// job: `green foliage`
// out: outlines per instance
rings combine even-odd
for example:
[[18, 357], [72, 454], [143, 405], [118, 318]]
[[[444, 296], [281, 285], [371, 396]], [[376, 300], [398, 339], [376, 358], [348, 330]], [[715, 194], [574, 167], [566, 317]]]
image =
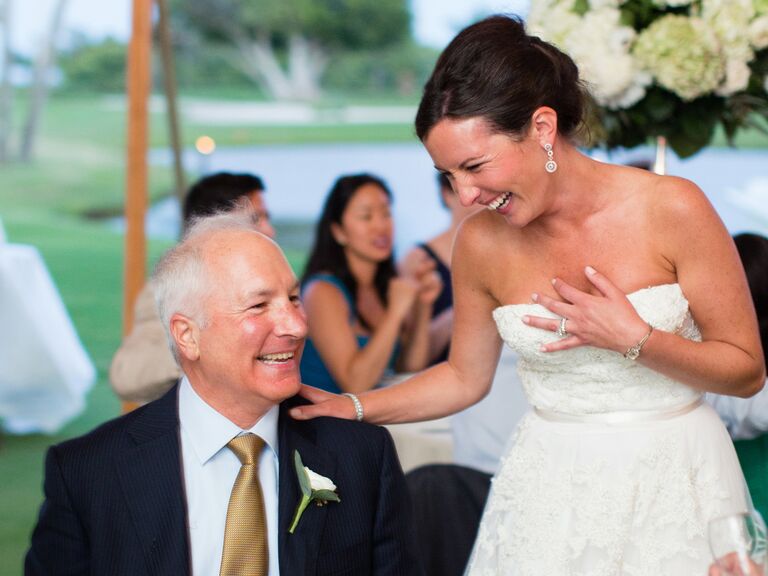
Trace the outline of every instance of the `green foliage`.
[[181, 26], [196, 30], [207, 38], [229, 44], [264, 37], [277, 44], [284, 43], [287, 37], [294, 33], [302, 35], [321, 46], [332, 49], [355, 49], [381, 47], [396, 43], [410, 35], [410, 15], [406, 0], [282, 0], [278, 2], [271, 0], [172, 0], [171, 4], [174, 16]]
[[596, 114], [600, 127], [592, 126], [593, 134], [604, 130], [601, 144], [607, 148], [622, 147], [629, 148], [644, 144], [648, 139], [665, 135], [671, 148], [682, 158], [689, 157], [710, 143], [724, 108], [723, 99], [715, 96], [702, 97], [690, 102], [685, 102], [670, 92], [658, 87], [651, 87], [643, 99], [630, 108], [617, 110], [599, 109]]
[[338, 55], [326, 72], [323, 83], [330, 90], [370, 93], [396, 93], [400, 95], [417, 97], [430, 74], [439, 53], [437, 50], [417, 45], [410, 40], [382, 50], [349, 51]]
[[125, 88], [126, 64], [126, 45], [114, 39], [109, 38], [92, 43], [84, 36], [80, 36], [71, 48], [59, 56], [58, 63], [65, 77], [65, 87], [72, 89], [77, 89], [100, 92], [122, 92]]
[[261, 90], [253, 82], [236, 64], [237, 56], [230, 47], [205, 41], [201, 38], [196, 38], [185, 44], [179, 44], [175, 47], [174, 54], [176, 80], [180, 90], [208, 87], [218, 89], [222, 86], [229, 88], [249, 88], [249, 98], [264, 98]]

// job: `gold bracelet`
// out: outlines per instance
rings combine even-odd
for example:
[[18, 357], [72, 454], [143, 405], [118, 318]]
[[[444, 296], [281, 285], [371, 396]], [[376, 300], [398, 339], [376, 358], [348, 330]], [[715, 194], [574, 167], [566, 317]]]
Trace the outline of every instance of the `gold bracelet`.
[[635, 361], [640, 355], [641, 350], [643, 346], [647, 341], [651, 335], [655, 328], [650, 324], [648, 324], [649, 330], [645, 335], [638, 343], [633, 346], [629, 347], [624, 354], [624, 358]]

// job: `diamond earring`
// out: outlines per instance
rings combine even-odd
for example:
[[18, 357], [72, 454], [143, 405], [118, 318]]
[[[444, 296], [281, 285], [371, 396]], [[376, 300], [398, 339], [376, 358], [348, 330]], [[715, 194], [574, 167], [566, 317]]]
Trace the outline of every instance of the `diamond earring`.
[[552, 145], [548, 143], [544, 143], [544, 148], [547, 154], [548, 159], [545, 164], [545, 168], [546, 172], [550, 173], [554, 173], [558, 167], [556, 163], [553, 158], [553, 154]]

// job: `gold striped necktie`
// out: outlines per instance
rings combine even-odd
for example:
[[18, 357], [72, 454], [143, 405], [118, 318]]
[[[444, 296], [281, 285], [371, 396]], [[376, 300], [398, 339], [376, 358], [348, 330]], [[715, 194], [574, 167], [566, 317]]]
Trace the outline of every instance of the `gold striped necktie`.
[[259, 457], [264, 445], [263, 439], [253, 434], [245, 434], [232, 439], [227, 446], [238, 458], [242, 464], [231, 493], [227, 513], [220, 576], [268, 576], [268, 553], [266, 521], [263, 496], [259, 479]]

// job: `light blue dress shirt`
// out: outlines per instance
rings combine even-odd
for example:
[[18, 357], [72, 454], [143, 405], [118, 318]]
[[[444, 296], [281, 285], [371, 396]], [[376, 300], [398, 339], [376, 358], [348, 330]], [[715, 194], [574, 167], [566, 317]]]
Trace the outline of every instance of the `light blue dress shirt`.
[[225, 446], [234, 437], [249, 432], [260, 436], [266, 444], [259, 461], [259, 473], [264, 499], [268, 537], [269, 557], [269, 576], [279, 576], [278, 537], [278, 454], [277, 427], [279, 408], [275, 405], [249, 430], [243, 430], [211, 407], [196, 393], [185, 376], [181, 381], [179, 391], [179, 409], [182, 464], [188, 509], [193, 576], [219, 575], [227, 512], [231, 491], [241, 466], [240, 460]]

